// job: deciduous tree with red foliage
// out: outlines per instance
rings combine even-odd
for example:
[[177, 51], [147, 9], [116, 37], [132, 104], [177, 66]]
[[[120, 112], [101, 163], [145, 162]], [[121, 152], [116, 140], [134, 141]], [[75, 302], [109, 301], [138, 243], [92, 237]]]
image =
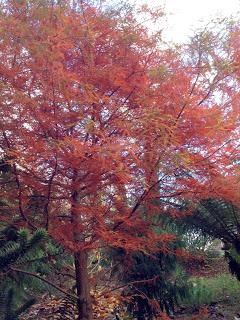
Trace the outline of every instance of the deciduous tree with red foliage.
[[[223, 64], [227, 56], [221, 56], [221, 50], [214, 49], [207, 55], [204, 48], [193, 42], [185, 54], [168, 49], [162, 49], [160, 33], [152, 33], [139, 19], [131, 8], [125, 6], [115, 10], [102, 4], [96, 4], [85, 1], [7, 0], [2, 3], [0, 19], [0, 83], [1, 125], [0, 145], [2, 154], [12, 167], [15, 184], [10, 189], [6, 181], [1, 187], [1, 195], [11, 203], [12, 216], [1, 216], [10, 220], [18, 215], [26, 225], [32, 228], [44, 227], [58, 241], [74, 253], [79, 315], [79, 319], [92, 319], [89, 276], [87, 267], [88, 255], [91, 250], [104, 246], [122, 247], [126, 250], [158, 250], [166, 247], [172, 236], [167, 234], [158, 236], [154, 231], [154, 215], [159, 215], [160, 208], [153, 205], [154, 200], [203, 198], [207, 196], [228, 197], [237, 201], [237, 180], [234, 172], [236, 164], [233, 160], [236, 155], [237, 120], [239, 109], [238, 78], [234, 76], [238, 57], [236, 53], [236, 66]], [[155, 20], [159, 13], [153, 13], [144, 6], [141, 10], [141, 17], [148, 15]], [[39, 212], [32, 214], [31, 201], [39, 201]], [[234, 52], [239, 50], [233, 46]]]

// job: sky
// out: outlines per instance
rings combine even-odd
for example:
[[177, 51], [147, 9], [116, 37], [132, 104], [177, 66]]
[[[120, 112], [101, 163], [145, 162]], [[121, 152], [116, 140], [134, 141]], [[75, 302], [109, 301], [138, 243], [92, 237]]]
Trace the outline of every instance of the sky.
[[219, 16], [228, 16], [235, 15], [240, 12], [240, 0], [148, 0], [147, 2], [150, 6], [158, 4], [165, 6], [165, 11], [167, 15], [167, 28], [165, 28], [164, 35], [167, 40], [177, 42], [184, 42], [188, 38], [191, 33], [193, 29], [198, 27], [202, 24], [205, 24], [210, 20]]

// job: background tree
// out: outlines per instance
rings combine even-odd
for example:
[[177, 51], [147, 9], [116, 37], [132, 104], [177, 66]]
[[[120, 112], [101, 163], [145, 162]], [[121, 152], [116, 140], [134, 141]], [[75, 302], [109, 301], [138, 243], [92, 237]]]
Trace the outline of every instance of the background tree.
[[[180, 299], [188, 296], [189, 290], [188, 277], [184, 270], [184, 266], [179, 255], [181, 251], [184, 251], [184, 245], [180, 238], [176, 238], [175, 241], [168, 246], [165, 251], [160, 246], [160, 252], [149, 255], [142, 252], [127, 253], [120, 249], [110, 250], [111, 259], [114, 263], [114, 267], [112, 273], [117, 275], [117, 277], [123, 300], [125, 299], [128, 312], [134, 317], [138, 319], [152, 319], [164, 311], [169, 315], [173, 315], [177, 306], [179, 305]], [[174, 234], [173, 229], [170, 233]]]

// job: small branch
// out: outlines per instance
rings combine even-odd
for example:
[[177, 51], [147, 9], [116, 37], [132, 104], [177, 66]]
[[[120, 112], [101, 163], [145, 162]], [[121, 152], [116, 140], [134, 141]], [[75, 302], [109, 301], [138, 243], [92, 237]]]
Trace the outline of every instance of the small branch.
[[78, 300], [78, 298], [77, 296], [66, 291], [57, 285], [50, 281], [38, 275], [38, 274], [23, 270], [13, 267], [9, 268], [13, 271], [28, 275], [39, 279], [40, 280], [46, 283], [59, 291], [68, 296], [76, 300]]
[[[18, 194], [17, 198], [18, 200], [18, 206], [19, 212], [24, 221], [33, 229], [35, 230], [36, 228], [27, 218], [24, 212], [22, 205], [22, 190], [20, 182], [18, 175], [17, 168], [15, 163], [13, 163], [12, 168], [13, 166], [13, 171], [15, 178], [16, 186], [17, 184]], [[6, 142], [8, 149], [11, 150], [11, 145], [5, 132], [3, 132], [3, 136]]]
[[[155, 277], [147, 279], [140, 280], [136, 280], [128, 283], [126, 284], [121, 285], [117, 287], [113, 288], [108, 291], [107, 290], [107, 293], [115, 291], [121, 289], [128, 287], [132, 285], [135, 285], [145, 283], [149, 283], [157, 281], [159, 278], [159, 276], [155, 276]], [[106, 292], [103, 292], [99, 297], [104, 296]]]
[[[131, 211], [128, 217], [129, 220], [133, 215], [137, 209], [138, 209], [145, 199], [149, 194], [152, 190], [153, 189], [165, 178], [165, 175], [162, 177], [154, 183], [147, 189], [144, 190], [142, 194], [137, 201], [135, 205]], [[112, 227], [114, 231], [120, 227], [126, 221], [120, 221]], [[182, 193], [178, 193], [175, 195], [179, 195]], [[157, 198], [159, 198], [158, 196]]]
[[53, 172], [49, 180], [48, 184], [47, 201], [44, 207], [45, 218], [46, 218], [45, 228], [48, 230], [49, 224], [49, 211], [48, 209], [51, 197], [51, 192], [53, 180], [57, 172], [57, 165], [58, 167], [57, 157], [56, 160]]

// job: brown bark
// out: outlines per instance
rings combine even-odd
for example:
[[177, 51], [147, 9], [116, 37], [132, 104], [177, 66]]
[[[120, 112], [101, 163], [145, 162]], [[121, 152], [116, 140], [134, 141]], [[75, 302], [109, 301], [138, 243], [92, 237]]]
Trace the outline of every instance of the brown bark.
[[[77, 300], [78, 316], [78, 320], [92, 320], [93, 318], [92, 304], [90, 292], [90, 287], [88, 269], [88, 253], [85, 249], [75, 253], [74, 256], [75, 271], [75, 275], [77, 294], [78, 299]], [[72, 193], [72, 208], [71, 212], [72, 218], [71, 220], [74, 228], [74, 241], [78, 244], [84, 244], [85, 240], [84, 234], [81, 234], [77, 227], [80, 224], [82, 224], [82, 218], [80, 213], [75, 211], [75, 210], [81, 198], [78, 192], [76, 191]], [[76, 180], [77, 174], [76, 172], [73, 181], [74, 183]]]
[[76, 284], [78, 300], [77, 303], [78, 311], [79, 315], [78, 316], [78, 320], [93, 320], [92, 303], [90, 293], [90, 288], [88, 271], [87, 267], [88, 255], [86, 251], [80, 251], [82, 252], [75, 253], [74, 257], [75, 259], [75, 264]]

